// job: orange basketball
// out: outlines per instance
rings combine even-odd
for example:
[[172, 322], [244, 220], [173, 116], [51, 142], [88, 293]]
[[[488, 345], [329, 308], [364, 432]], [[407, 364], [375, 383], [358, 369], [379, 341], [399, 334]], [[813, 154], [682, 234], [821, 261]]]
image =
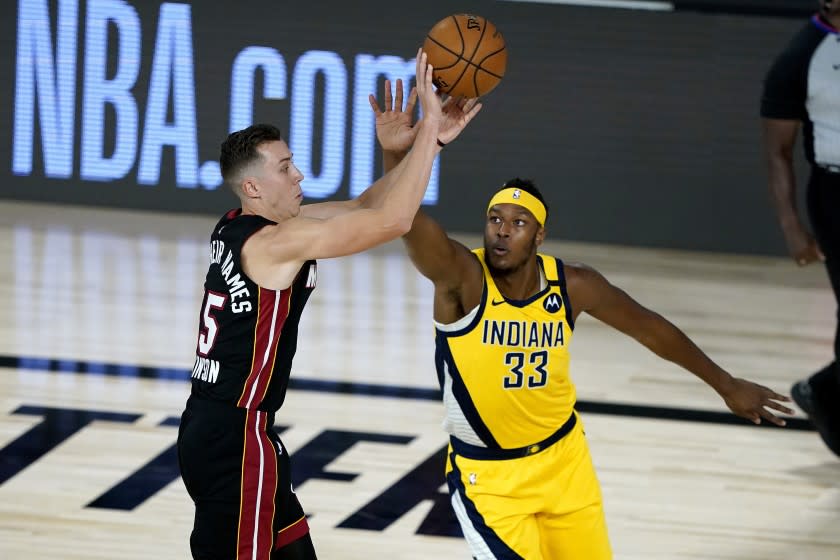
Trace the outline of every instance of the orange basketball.
[[501, 81], [506, 70], [507, 54], [504, 38], [495, 25], [481, 16], [469, 14], [454, 14], [436, 23], [427, 34], [423, 47], [434, 70], [433, 83], [439, 89], [452, 96], [481, 97], [493, 90]]

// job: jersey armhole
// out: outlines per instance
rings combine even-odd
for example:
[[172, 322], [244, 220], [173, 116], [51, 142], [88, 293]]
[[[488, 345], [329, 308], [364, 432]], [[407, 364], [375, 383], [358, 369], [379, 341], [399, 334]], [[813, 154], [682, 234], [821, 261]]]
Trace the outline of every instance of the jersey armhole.
[[439, 335], [448, 336], [460, 336], [466, 334], [474, 329], [480, 320], [488, 298], [488, 284], [485, 278], [483, 285], [481, 298], [479, 303], [463, 317], [451, 323], [441, 323], [433, 320], [435, 328]]
[[568, 293], [565, 276], [564, 265], [563, 261], [559, 258], [554, 259], [557, 271], [557, 281], [560, 288], [565, 310], [566, 320], [571, 330], [574, 330], [574, 316], [571, 302]]

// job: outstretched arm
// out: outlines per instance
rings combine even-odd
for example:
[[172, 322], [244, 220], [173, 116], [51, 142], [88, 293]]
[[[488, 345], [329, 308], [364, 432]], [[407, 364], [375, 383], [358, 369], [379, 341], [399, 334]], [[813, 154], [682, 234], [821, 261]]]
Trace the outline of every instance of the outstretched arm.
[[[385, 111], [380, 111], [375, 99], [371, 94], [370, 99], [375, 115], [377, 129], [385, 129], [392, 137], [387, 141], [404, 147], [397, 158], [386, 160], [385, 174], [354, 199], [343, 201], [332, 201], [301, 206], [301, 214], [307, 217], [326, 219], [342, 213], [362, 208], [373, 208], [381, 204], [384, 195], [393, 184], [396, 176], [395, 169], [407, 154], [417, 135], [420, 126], [412, 124], [412, 117], [417, 101], [417, 88], [411, 88], [404, 111], [403, 107], [403, 84], [401, 78], [396, 81], [395, 99], [392, 99], [390, 80], [385, 79]], [[435, 152], [441, 151], [439, 145]], [[398, 107], [397, 111], [391, 108]]]
[[[418, 99], [416, 88], [412, 88], [403, 109], [404, 93], [402, 80], [397, 79], [395, 93], [392, 99], [390, 80], [385, 80], [385, 110], [380, 110], [375, 97], [370, 95], [369, 100], [375, 114], [377, 135], [387, 134], [380, 140], [391, 148], [383, 152], [385, 174], [357, 197], [347, 201], [331, 201], [306, 205], [301, 207], [301, 215], [308, 218], [326, 219], [347, 212], [363, 208], [374, 208], [379, 206], [398, 175], [394, 171], [407, 154], [413, 144], [423, 122], [413, 123], [413, 114]], [[450, 98], [442, 103], [441, 110], [444, 116], [436, 139], [445, 144], [455, 139], [467, 124], [482, 108], [477, 99], [458, 99]], [[435, 147], [436, 153], [440, 153], [441, 145]]]
[[[466, 276], [476, 271], [477, 263], [471, 252], [461, 244], [449, 238], [444, 230], [420, 208], [415, 215], [411, 229], [403, 238], [410, 258], [421, 273], [448, 292], [456, 289]], [[383, 150], [383, 165], [387, 175], [399, 165], [414, 142], [423, 125], [422, 121], [412, 126], [412, 117], [416, 92], [412, 90], [404, 109], [402, 105], [403, 97], [403, 83], [398, 79], [394, 99], [391, 94], [391, 83], [385, 80], [384, 110], [380, 108], [375, 96], [370, 95], [369, 100], [376, 117], [376, 127], [377, 137]], [[481, 109], [477, 99], [450, 98], [443, 101], [441, 108], [443, 116], [437, 138], [439, 144], [447, 144], [455, 139]], [[373, 199], [381, 194], [381, 190], [368, 194]]]
[[[412, 88], [405, 109], [402, 105], [403, 97], [403, 84], [399, 78], [396, 82], [395, 95], [392, 100], [390, 80], [385, 80], [384, 89], [384, 110], [380, 109], [375, 95], [369, 94], [369, 102], [376, 118], [376, 134], [382, 148], [384, 172], [387, 174], [399, 164], [409, 151], [422, 125], [422, 120], [412, 126], [413, 115], [416, 99], [416, 89]], [[437, 138], [439, 150], [445, 145], [455, 140], [482, 108], [477, 98], [468, 99], [448, 97], [441, 105], [443, 119], [440, 125]], [[367, 191], [368, 200], [375, 200], [381, 189]]]
[[426, 62], [428, 56], [420, 49], [417, 59], [417, 90], [425, 115], [425, 123], [415, 140], [412, 150], [391, 173], [392, 185], [383, 195], [378, 204], [371, 208], [361, 208], [324, 219], [317, 219], [301, 216], [264, 229], [258, 234], [254, 235], [248, 245], [262, 246], [268, 260], [278, 266], [285, 264], [294, 265], [309, 259], [336, 257], [356, 253], [396, 238], [408, 231], [429, 181], [431, 169], [438, 148], [436, 140], [442, 118], [440, 103], [431, 82], [433, 69]]
[[791, 400], [766, 387], [732, 376], [714, 362], [678, 328], [662, 316], [638, 303], [622, 290], [613, 285], [594, 269], [581, 264], [565, 265], [569, 293], [575, 313], [586, 312], [597, 319], [634, 338], [659, 356], [680, 366], [694, 374], [718, 392], [732, 412], [757, 424], [761, 423], [761, 418], [780, 426], [785, 425], [785, 421], [772, 413], [770, 409], [793, 415], [792, 410], [776, 402]]
[[480, 275], [480, 266], [475, 257], [467, 247], [449, 237], [440, 225], [420, 208], [416, 214], [410, 231], [402, 237], [409, 257], [419, 272], [441, 288], [448, 292], [459, 292], [464, 279]]

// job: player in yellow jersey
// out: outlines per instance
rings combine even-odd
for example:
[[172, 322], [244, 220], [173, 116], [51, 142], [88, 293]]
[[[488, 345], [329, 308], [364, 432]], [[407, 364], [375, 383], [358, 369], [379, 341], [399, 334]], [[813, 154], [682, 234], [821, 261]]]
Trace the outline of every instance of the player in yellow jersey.
[[[576, 319], [582, 311], [633, 337], [660, 356], [684, 367], [715, 389], [734, 413], [759, 424], [762, 418], [779, 426], [785, 424], [770, 409], [793, 415], [793, 411], [778, 403], [789, 399], [765, 387], [732, 376], [709, 359], [684, 333], [657, 313], [646, 309], [592, 268], [538, 253], [537, 249], [544, 239], [548, 209], [542, 195], [530, 180], [512, 179], [493, 195], [487, 207], [483, 249], [471, 250], [451, 239], [439, 225], [420, 209], [409, 233], [403, 237], [409, 255], [418, 270], [434, 283], [434, 319], [436, 330], [436, 362], [445, 408], [445, 429], [451, 434], [446, 476], [454, 510], [473, 555], [479, 559], [607, 560], [612, 557], [603, 511], [600, 490], [575, 405], [575, 389], [569, 375], [569, 348]], [[414, 91], [403, 111], [401, 84], [397, 84], [397, 103], [392, 107], [390, 85], [386, 81], [385, 112], [371, 95], [386, 170], [398, 163], [411, 146], [420, 124], [412, 126]], [[475, 101], [458, 103], [468, 113]]]

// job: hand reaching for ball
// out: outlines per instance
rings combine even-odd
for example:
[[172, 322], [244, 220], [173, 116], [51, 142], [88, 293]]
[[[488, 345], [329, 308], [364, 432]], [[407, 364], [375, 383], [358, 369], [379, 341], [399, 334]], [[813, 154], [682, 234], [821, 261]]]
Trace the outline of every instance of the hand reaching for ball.
[[444, 144], [448, 144], [457, 138], [461, 132], [482, 108], [482, 104], [475, 98], [468, 99], [461, 97], [448, 97], [444, 102], [442, 106], [443, 119], [438, 134], [438, 140]]
[[[384, 85], [384, 107], [381, 109], [374, 94], [369, 94], [369, 101], [376, 118], [376, 128], [377, 138], [384, 151], [406, 153], [412, 145], [422, 121], [413, 124], [413, 115], [417, 100], [417, 89], [412, 87], [404, 107], [404, 87], [401, 79], [397, 79], [393, 95], [391, 81], [386, 79]], [[438, 94], [438, 100], [442, 102], [441, 107], [442, 119], [439, 126], [438, 139], [443, 143], [447, 144], [453, 141], [483, 107], [475, 97], [471, 99], [448, 97], [444, 100]]]

